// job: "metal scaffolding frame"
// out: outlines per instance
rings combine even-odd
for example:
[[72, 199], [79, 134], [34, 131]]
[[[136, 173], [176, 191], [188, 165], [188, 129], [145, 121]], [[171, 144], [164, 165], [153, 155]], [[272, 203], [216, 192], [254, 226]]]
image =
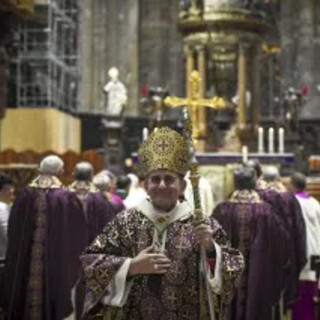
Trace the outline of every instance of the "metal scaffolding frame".
[[35, 9], [38, 19], [35, 21], [22, 24], [19, 29], [18, 34], [18, 49], [16, 62], [17, 78], [17, 107], [49, 107], [74, 112], [78, 109], [78, 98], [77, 93], [80, 79], [79, 72], [80, 67], [79, 63], [78, 32], [78, 23], [79, 9], [78, 0], [47, 0], [46, 4], [40, 4], [36, 5]]

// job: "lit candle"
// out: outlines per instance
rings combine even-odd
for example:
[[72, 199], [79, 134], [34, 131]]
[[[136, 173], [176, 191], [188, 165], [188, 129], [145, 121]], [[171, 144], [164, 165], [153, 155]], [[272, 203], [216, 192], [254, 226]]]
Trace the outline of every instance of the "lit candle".
[[158, 129], [158, 127], [155, 127], [154, 129], [154, 133], [156, 133]]
[[264, 129], [261, 127], [259, 127], [258, 132], [258, 153], [264, 153]]
[[284, 152], [284, 130], [283, 128], [279, 128], [278, 134], [279, 142], [279, 153], [283, 154]]
[[143, 128], [142, 136], [142, 140], [145, 141], [148, 139], [148, 128], [144, 127], [146, 128]]
[[243, 146], [242, 149], [242, 160], [243, 164], [246, 164], [248, 161], [248, 148], [247, 146]]
[[269, 128], [268, 134], [269, 142], [269, 146], [268, 144], [269, 150], [268, 149], [269, 153], [274, 153], [274, 130], [273, 128]]

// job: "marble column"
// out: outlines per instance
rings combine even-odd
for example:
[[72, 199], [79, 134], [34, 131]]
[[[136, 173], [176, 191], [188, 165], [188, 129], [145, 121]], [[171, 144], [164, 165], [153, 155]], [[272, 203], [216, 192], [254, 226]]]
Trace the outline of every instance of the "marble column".
[[258, 128], [259, 124], [260, 108], [260, 101], [261, 97], [260, 94], [261, 86], [260, 75], [261, 69], [260, 71], [261, 63], [261, 43], [258, 43], [252, 50], [252, 58], [251, 81], [251, 106], [252, 122], [254, 126], [254, 127]]
[[241, 129], [245, 127], [247, 118], [246, 111], [246, 89], [247, 77], [246, 56], [246, 52], [244, 46], [240, 44], [239, 50], [238, 65], [238, 100], [239, 98], [238, 105], [238, 127]]
[[312, 0], [283, 0], [281, 3], [281, 22], [280, 27], [282, 54], [282, 84], [283, 90], [287, 90], [289, 87], [293, 87], [299, 91], [303, 86], [308, 86], [308, 102], [301, 111], [301, 117], [305, 119], [314, 120], [320, 118], [319, 109], [319, 105], [320, 91], [318, 87], [320, 80], [320, 67], [318, 53], [320, 49], [320, 22], [319, 18], [320, 12], [320, 6], [318, 1]]
[[[139, 42], [139, 80], [141, 85], [154, 86], [159, 86], [168, 89], [172, 95], [183, 95], [184, 81], [183, 43], [183, 37], [178, 27], [179, 5], [179, 1], [165, 0], [140, 0]], [[180, 110], [174, 109], [166, 110], [166, 115], [178, 113]]]
[[111, 67], [115, 67], [119, 69], [119, 78], [127, 87], [129, 99], [125, 111], [126, 114], [138, 114], [139, 80], [139, 26], [139, 0], [112, 0], [108, 1], [102, 0], [83, 0], [81, 7], [82, 11], [80, 19], [80, 35], [79, 39], [80, 43], [81, 70], [82, 84], [79, 91], [80, 111], [84, 112], [101, 113], [104, 111], [105, 97], [103, 90], [104, 85], [109, 81], [108, 71]]

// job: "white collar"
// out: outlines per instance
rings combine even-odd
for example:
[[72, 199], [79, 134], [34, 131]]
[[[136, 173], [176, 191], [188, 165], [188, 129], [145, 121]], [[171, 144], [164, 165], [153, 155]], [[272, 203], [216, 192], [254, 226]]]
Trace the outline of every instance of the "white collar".
[[161, 212], [155, 208], [152, 204], [150, 200], [146, 199], [139, 203], [136, 207], [150, 220], [151, 220], [157, 229], [163, 230], [169, 225], [174, 222], [179, 220], [180, 221], [188, 219], [192, 216], [192, 209], [187, 201], [181, 202], [183, 203], [177, 202], [176, 206], [169, 212], [165, 213]]

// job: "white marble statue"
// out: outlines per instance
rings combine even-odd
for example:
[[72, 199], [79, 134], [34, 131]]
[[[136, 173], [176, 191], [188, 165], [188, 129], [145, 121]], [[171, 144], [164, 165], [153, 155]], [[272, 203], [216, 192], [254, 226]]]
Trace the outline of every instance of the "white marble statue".
[[112, 116], [121, 116], [125, 105], [126, 105], [128, 97], [127, 96], [127, 91], [123, 83], [118, 80], [119, 73], [116, 67], [112, 67], [108, 73], [110, 80], [104, 87], [103, 91], [107, 94], [107, 102], [106, 109], [107, 115]]

